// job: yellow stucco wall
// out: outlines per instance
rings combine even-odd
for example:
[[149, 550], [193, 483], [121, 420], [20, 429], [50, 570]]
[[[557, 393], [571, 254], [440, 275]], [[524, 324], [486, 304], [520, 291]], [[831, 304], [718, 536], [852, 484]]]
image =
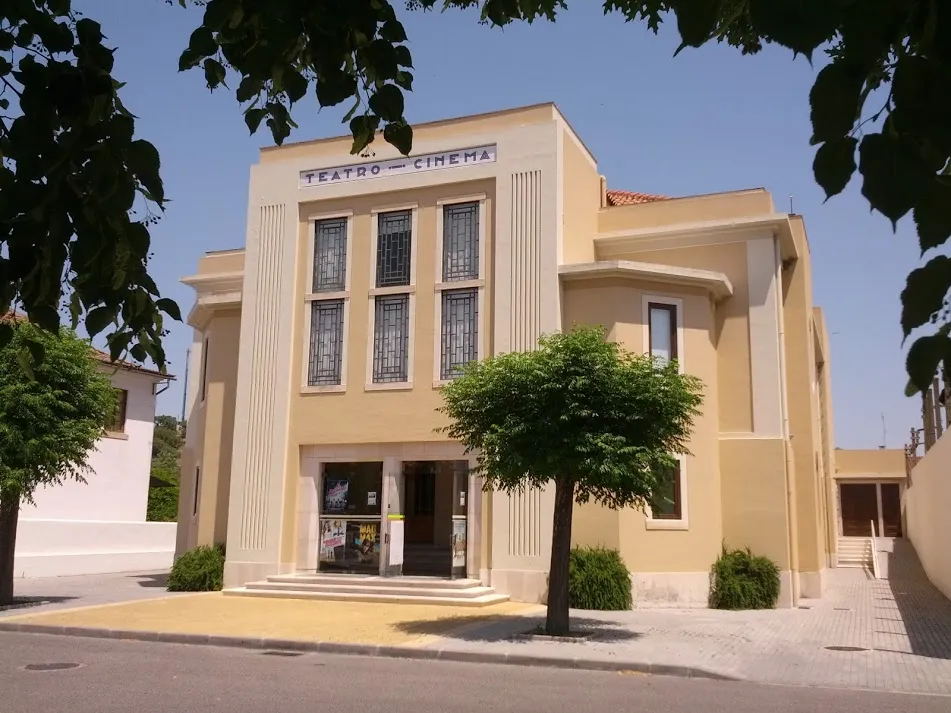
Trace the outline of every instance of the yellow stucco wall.
[[836, 478], [906, 478], [906, 463], [904, 449], [835, 449], [835, 456]]
[[764, 188], [679, 198], [642, 204], [606, 208], [600, 211], [598, 219], [599, 233], [662, 227], [677, 224], [719, 221], [765, 215], [773, 212], [772, 198]]
[[590, 262], [594, 260], [594, 238], [598, 228], [598, 215], [601, 199], [601, 180], [596, 168], [589, 159], [585, 152], [572, 137], [568, 129], [562, 129], [563, 173], [563, 253], [562, 262], [566, 264]]

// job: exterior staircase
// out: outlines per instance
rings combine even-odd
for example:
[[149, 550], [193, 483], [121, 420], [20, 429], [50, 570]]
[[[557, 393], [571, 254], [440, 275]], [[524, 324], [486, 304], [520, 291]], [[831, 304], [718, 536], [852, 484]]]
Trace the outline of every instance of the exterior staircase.
[[266, 581], [248, 583], [243, 587], [224, 590], [224, 595], [266, 598], [281, 598], [392, 603], [407, 603], [472, 607], [481, 607], [507, 601], [508, 595], [496, 593], [493, 588], [482, 585], [482, 581], [471, 579], [442, 579], [427, 577], [386, 577], [351, 574], [318, 574], [271, 575]]
[[872, 542], [869, 537], [838, 537], [837, 567], [849, 567], [864, 568], [872, 572], [874, 568]]

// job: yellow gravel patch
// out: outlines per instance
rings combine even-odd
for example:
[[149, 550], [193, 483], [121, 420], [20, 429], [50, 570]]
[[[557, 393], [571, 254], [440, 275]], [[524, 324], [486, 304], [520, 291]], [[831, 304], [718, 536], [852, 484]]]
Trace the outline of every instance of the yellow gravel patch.
[[536, 605], [508, 602], [477, 609], [458, 607], [355, 602], [243, 598], [215, 593], [206, 593], [14, 617], [17, 622], [44, 625], [265, 638], [392, 645], [421, 645], [434, 638], [456, 629], [499, 618], [527, 614], [538, 609]]

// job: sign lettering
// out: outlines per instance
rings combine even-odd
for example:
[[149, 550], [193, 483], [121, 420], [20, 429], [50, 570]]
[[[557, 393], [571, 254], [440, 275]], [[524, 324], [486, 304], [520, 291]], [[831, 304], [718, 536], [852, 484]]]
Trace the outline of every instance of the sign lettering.
[[376, 162], [302, 171], [299, 176], [299, 187], [304, 188], [338, 184], [385, 176], [393, 176], [411, 174], [434, 170], [471, 166], [495, 162], [497, 158], [497, 147], [493, 145], [422, 155], [415, 157], [404, 157]]

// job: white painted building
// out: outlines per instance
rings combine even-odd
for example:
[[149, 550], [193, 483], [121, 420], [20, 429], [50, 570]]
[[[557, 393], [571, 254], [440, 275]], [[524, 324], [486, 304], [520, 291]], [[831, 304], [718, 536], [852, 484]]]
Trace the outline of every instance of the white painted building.
[[91, 473], [87, 474], [85, 483], [69, 480], [57, 486], [39, 488], [34, 494], [35, 503], [21, 506], [15, 554], [16, 577], [58, 576], [167, 569], [171, 566], [175, 549], [176, 523], [146, 522], [156, 398], [170, 377], [135, 365], [104, 365], [102, 369], [108, 373], [117, 392], [118, 406], [115, 422], [90, 456]]

